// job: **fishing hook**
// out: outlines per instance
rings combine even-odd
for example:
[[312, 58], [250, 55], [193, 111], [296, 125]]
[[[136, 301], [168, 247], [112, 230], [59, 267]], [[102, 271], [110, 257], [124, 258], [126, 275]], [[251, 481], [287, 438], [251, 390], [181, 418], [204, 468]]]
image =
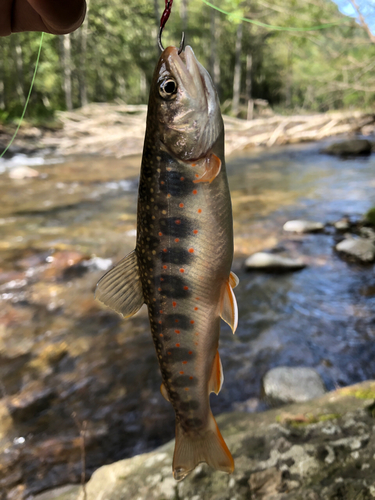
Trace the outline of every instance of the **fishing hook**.
[[[164, 27], [161, 26], [159, 31], [158, 38], [158, 45], [161, 51], [163, 52], [164, 50], [164, 48], [162, 44], [161, 38], [163, 30]], [[184, 48], [185, 40], [185, 34], [186, 33], [182, 32], [182, 35], [179, 48], [178, 50], [178, 54], [180, 55]]]
[[[164, 27], [170, 15], [173, 2], [173, 0], [165, 0], [165, 8], [160, 21], [160, 27], [158, 37], [157, 39], [159, 48], [163, 53], [164, 49], [164, 48], [162, 44], [161, 38]], [[180, 55], [184, 48], [185, 37], [185, 33], [183, 32], [182, 32], [182, 36], [179, 48], [178, 50], [178, 54]]]

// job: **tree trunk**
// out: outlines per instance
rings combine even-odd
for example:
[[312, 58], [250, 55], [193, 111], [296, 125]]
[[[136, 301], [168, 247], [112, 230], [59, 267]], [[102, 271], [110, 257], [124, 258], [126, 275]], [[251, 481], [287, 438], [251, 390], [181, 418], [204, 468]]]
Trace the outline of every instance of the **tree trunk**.
[[237, 29], [236, 43], [235, 50], [235, 65], [234, 69], [233, 90], [232, 113], [234, 116], [238, 116], [240, 95], [241, 77], [241, 62], [242, 40], [242, 34], [243, 30], [242, 27], [242, 23], [239, 23]]
[[72, 35], [67, 34], [60, 38], [62, 45], [62, 58], [63, 80], [63, 88], [65, 96], [65, 101], [66, 107], [69, 111], [73, 109], [72, 96], [72, 83], [71, 72], [72, 74], [71, 65], [71, 41], [70, 36]]
[[182, 29], [185, 33], [186, 36], [188, 21], [188, 14], [187, 16], [188, 8], [188, 0], [182, 0], [180, 6], [181, 4], [181, 9], [180, 13], [182, 21]]
[[17, 77], [15, 81], [15, 86], [18, 97], [24, 105], [26, 101], [26, 97], [24, 91], [24, 75], [23, 64], [22, 49], [17, 36], [13, 37], [15, 38], [11, 37], [12, 46], [12, 50], [13, 60], [15, 63]]
[[253, 60], [251, 54], [247, 54], [246, 61], [246, 89], [247, 111], [247, 120], [251, 120], [253, 119], [253, 115], [254, 103], [252, 96], [252, 64]]
[[221, 78], [220, 65], [220, 60], [218, 52], [218, 43], [219, 36], [216, 23], [217, 17], [216, 10], [211, 8], [211, 21], [210, 25], [211, 37], [211, 43], [210, 66], [210, 70], [213, 81], [219, 96], [220, 96], [220, 82]]
[[86, 0], [87, 7], [86, 18], [79, 31], [80, 37], [80, 58], [78, 66], [79, 91], [80, 93], [80, 103], [82, 107], [88, 104], [87, 90], [86, 69], [87, 43], [88, 34], [89, 26], [89, 1], [91, 0]]

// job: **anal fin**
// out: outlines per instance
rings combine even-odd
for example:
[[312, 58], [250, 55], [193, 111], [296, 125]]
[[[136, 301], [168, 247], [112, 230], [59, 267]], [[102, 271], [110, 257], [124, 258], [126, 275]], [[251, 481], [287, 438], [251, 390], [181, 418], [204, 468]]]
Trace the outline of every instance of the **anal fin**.
[[98, 282], [95, 293], [95, 298], [104, 304], [122, 315], [126, 318], [133, 316], [140, 309], [144, 302], [143, 292], [140, 278], [136, 252], [134, 250], [123, 259], [112, 269], [105, 274]]
[[[225, 287], [223, 295], [221, 313], [221, 317], [232, 329], [233, 334], [235, 333], [238, 323], [238, 311], [237, 302], [233, 291], [233, 287], [230, 281], [235, 282], [235, 287], [239, 281], [237, 277], [232, 272], [228, 280], [225, 284]], [[237, 278], [237, 281], [234, 279]]]
[[209, 393], [213, 392], [218, 395], [222, 387], [224, 381], [224, 377], [222, 365], [219, 353], [217, 350], [215, 357], [209, 382]]
[[197, 179], [193, 181], [194, 183], [207, 182], [211, 183], [219, 174], [221, 170], [222, 163], [219, 157], [212, 153], [212, 154], [208, 156], [205, 160], [205, 170], [203, 174]]

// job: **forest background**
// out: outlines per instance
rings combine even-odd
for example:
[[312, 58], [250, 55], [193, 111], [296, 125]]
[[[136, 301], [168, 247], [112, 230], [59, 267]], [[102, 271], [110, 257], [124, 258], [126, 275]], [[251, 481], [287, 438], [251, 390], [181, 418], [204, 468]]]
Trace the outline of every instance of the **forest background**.
[[[375, 38], [370, 30], [372, 16], [375, 12], [374, 3], [364, 1], [359, 7], [352, 1], [352, 9], [364, 13], [355, 20], [340, 13], [337, 5], [329, 0], [245, 0], [222, 0], [214, 4], [232, 14], [228, 15], [219, 12], [200, 0], [182, 0], [174, 4], [174, 10], [163, 35], [163, 45], [179, 44], [182, 30], [186, 32], [187, 43], [192, 46], [199, 60], [210, 72], [217, 87], [224, 112], [236, 116], [252, 118], [254, 104], [265, 105], [267, 100], [273, 111], [282, 114], [321, 112], [337, 109], [371, 109], [375, 100]], [[90, 102], [125, 102], [129, 104], [146, 103], [153, 71], [158, 55], [156, 40], [160, 18], [164, 4], [164, 0], [89, 0], [87, 17], [82, 27], [73, 34], [62, 36], [45, 35], [37, 77], [26, 116], [35, 122], [53, 118], [55, 111], [80, 107]], [[19, 117], [25, 104], [35, 66], [40, 37], [40, 33], [21, 33], [0, 39], [0, 121], [11, 121]], [[274, 29], [245, 21], [241, 17], [276, 27], [297, 28], [301, 31]], [[304, 31], [304, 29], [333, 23], [323, 29]]]

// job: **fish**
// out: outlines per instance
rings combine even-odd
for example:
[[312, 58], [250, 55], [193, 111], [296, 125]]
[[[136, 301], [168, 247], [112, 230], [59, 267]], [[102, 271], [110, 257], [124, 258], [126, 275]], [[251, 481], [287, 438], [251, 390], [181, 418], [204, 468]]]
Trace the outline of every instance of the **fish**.
[[234, 471], [234, 460], [221, 434], [211, 410], [209, 399], [211, 391], [219, 395], [223, 382], [223, 371], [218, 348], [221, 318], [230, 325], [234, 334], [238, 321], [237, 302], [233, 291], [239, 280], [231, 270], [233, 255], [233, 226], [231, 202], [224, 157], [224, 126], [217, 94], [210, 76], [196, 58], [192, 48], [188, 46], [181, 53], [172, 45], [163, 51], [156, 66], [151, 85], [138, 195], [136, 248], [98, 281], [95, 298], [127, 318], [133, 316], [143, 305], [147, 305], [152, 336], [162, 376], [161, 393], [173, 406], [176, 418], [176, 437], [173, 461], [173, 475], [176, 480], [183, 480], [200, 462], [205, 462], [215, 469], [229, 473]]

